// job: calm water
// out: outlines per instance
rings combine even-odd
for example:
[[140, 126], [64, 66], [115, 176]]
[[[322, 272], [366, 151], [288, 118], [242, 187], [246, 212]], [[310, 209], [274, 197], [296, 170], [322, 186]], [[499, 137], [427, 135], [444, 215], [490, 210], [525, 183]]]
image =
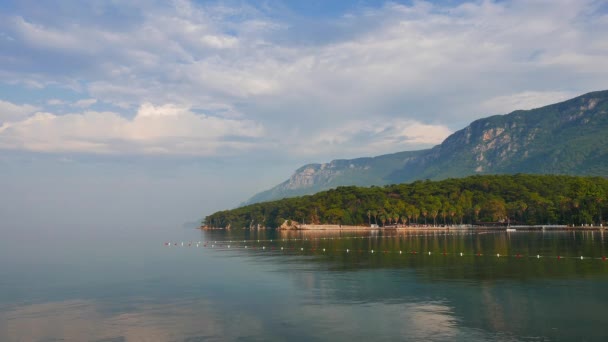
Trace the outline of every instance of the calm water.
[[[0, 241], [0, 341], [196, 341], [219, 340], [309, 340], [566, 341], [608, 341], [608, 262], [600, 259], [607, 251], [608, 236], [599, 232], [505, 233], [398, 233], [331, 233], [289, 233], [234, 231], [205, 232], [167, 227], [103, 227], [93, 230], [76, 226], [72, 229], [12, 232]], [[211, 241], [206, 245], [188, 247], [188, 241]], [[179, 246], [163, 246], [167, 241], [178, 242]]]

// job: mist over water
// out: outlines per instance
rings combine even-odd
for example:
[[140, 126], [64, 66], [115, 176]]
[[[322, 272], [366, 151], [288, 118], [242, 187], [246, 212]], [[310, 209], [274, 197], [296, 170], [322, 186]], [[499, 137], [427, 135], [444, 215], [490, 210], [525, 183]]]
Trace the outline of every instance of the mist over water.
[[[603, 311], [607, 302], [608, 265], [600, 259], [606, 252], [607, 236], [600, 232], [543, 232], [526, 233], [418, 232], [406, 233], [384, 232], [307, 232], [287, 233], [242, 230], [205, 232], [161, 226], [115, 226], [89, 234], [77, 234], [75, 230], [58, 230], [60, 234], [41, 234], [36, 238], [18, 240], [4, 239], [0, 242], [0, 341], [30, 341], [64, 339], [70, 341], [94, 340], [132, 341], [144, 340], [175, 341], [248, 339], [257, 340], [404, 340], [573, 340], [602, 340], [606, 319]], [[546, 257], [536, 260], [537, 252]], [[165, 246], [166, 241], [179, 246]]]

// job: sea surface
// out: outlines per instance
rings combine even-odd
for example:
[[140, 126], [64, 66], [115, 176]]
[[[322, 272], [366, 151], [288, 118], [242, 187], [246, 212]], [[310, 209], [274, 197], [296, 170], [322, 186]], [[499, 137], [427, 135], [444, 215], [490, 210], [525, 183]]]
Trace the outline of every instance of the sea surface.
[[6, 234], [0, 241], [0, 341], [391, 341], [608, 341], [608, 262], [602, 259], [607, 253], [608, 234], [600, 232], [477, 232], [470, 231], [348, 232], [205, 231], [171, 227], [111, 227], [58, 229], [39, 228]]

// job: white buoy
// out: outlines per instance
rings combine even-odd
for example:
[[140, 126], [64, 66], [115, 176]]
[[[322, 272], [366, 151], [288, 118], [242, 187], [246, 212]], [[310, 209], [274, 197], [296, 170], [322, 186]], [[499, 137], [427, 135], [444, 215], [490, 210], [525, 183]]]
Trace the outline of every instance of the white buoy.
[[372, 248], [371, 253], [374, 253], [374, 250]]
[[429, 250], [428, 255], [431, 255], [431, 252]]
[[582, 261], [584, 259], [582, 255], [580, 258]]
[[497, 257], [500, 257], [500, 254], [497, 254]]
[[230, 245], [227, 245], [227, 248], [230, 248]]
[[347, 249], [346, 252], [349, 253], [349, 249]]
[[285, 248], [281, 247], [281, 251], [282, 250]]
[[323, 252], [325, 252], [325, 248], [323, 248]]
[[263, 250], [265, 250], [265, 246], [263, 246]]
[[399, 254], [402, 254], [402, 251], [399, 251]]
[[540, 257], [540, 255], [537, 255], [537, 259], [541, 258]]
[[249, 248], [247, 247], [249, 246], [244, 246], [245, 249]]
[[462, 251], [460, 254], [461, 258], [463, 255]]

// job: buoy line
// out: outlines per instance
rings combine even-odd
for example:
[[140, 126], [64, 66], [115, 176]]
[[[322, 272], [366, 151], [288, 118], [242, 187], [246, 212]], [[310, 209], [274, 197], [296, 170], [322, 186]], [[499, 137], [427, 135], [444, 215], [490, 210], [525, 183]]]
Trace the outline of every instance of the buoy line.
[[285, 254], [291, 251], [290, 255], [315, 254], [321, 255], [331, 253], [356, 254], [387, 254], [431, 256], [435, 256], [472, 257], [510, 258], [523, 259], [543, 259], [547, 260], [552, 259], [556, 260], [567, 259], [590, 260], [598, 260], [607, 261], [606, 256], [596, 257], [579, 255], [575, 256], [569, 255], [552, 255], [532, 254], [528, 255], [520, 253], [512, 254], [490, 253], [484, 253], [478, 252], [474, 253], [456, 252], [444, 250], [442, 251], [427, 251], [419, 252], [415, 250], [386, 250], [350, 248], [344, 249], [333, 249], [325, 247], [317, 247], [261, 245], [236, 245], [216, 243], [202, 244], [201, 242], [195, 243], [164, 243], [168, 247], [200, 247], [209, 248], [220, 251], [224, 251], [237, 249], [258, 251], [281, 252]]
[[[499, 233], [502, 231], [492, 231], [490, 232], [485, 231], [481, 232], [473, 232], [451, 233], [443, 233], [429, 232], [422, 234], [406, 234], [366, 236], [356, 236], [334, 237], [305, 238], [269, 239], [242, 239], [220, 240], [207, 240], [206, 242], [200, 241], [189, 241], [184, 243], [192, 245], [193, 244], [211, 243], [215, 244], [226, 243], [235, 244], [242, 243], [283, 242], [306, 241], [324, 241], [337, 240], [360, 239], [369, 239], [392, 238], [426, 237], [438, 237], [453, 236], [476, 235], [483, 233]], [[177, 242], [164, 242], [166, 244], [179, 243]]]

